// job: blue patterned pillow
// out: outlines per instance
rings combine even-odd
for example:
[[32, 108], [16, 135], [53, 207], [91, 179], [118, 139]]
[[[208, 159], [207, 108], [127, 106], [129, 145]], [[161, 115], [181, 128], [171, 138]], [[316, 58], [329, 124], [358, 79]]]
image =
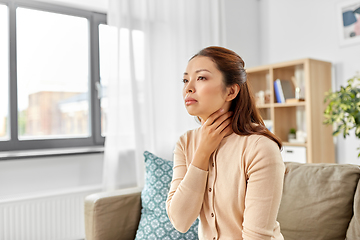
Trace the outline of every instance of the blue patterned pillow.
[[198, 218], [186, 233], [182, 233], [176, 230], [172, 225], [166, 213], [166, 200], [172, 178], [172, 173], [173, 163], [174, 162], [162, 159], [149, 152], [144, 151], [146, 171], [145, 186], [141, 193], [142, 207], [141, 217], [135, 240], [142, 240], [146, 239], [157, 240], [187, 240], [198, 239]]

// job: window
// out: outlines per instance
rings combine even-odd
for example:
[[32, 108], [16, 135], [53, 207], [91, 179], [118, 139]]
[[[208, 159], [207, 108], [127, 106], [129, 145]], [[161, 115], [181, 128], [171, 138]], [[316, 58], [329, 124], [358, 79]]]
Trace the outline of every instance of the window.
[[[17, 46], [18, 120], [18, 137], [22, 140], [41, 138], [80, 137], [90, 137], [89, 120], [89, 79], [88, 22], [86, 18], [22, 8], [17, 8]], [[30, 125], [34, 123], [36, 127]]]
[[[97, 13], [39, 2], [8, 0], [0, 0], [0, 7], [0, 151], [75, 147], [102, 146], [104, 142], [104, 135], [101, 135], [101, 125], [106, 126], [105, 121], [101, 122], [100, 100], [97, 96], [96, 87], [100, 80], [99, 65], [99, 25], [106, 26], [106, 14]], [[102, 101], [101, 105], [106, 106], [106, 101]]]
[[9, 140], [8, 124], [9, 116], [8, 118], [9, 108], [9, 102], [8, 100], [9, 96], [8, 91], [9, 93], [9, 81], [8, 70], [9, 66], [8, 59], [9, 54], [8, 53], [8, 37], [9, 39], [8, 30], [8, 8], [4, 5], [0, 5], [0, 104], [0, 143], [2, 141]]
[[112, 28], [104, 24], [99, 24], [99, 44], [100, 78], [100, 84], [97, 85], [98, 93], [98, 98], [100, 99], [101, 115], [101, 136], [106, 136], [106, 128], [107, 128], [106, 124], [108, 104], [107, 92], [109, 80], [109, 74], [110, 70], [109, 68], [111, 63], [110, 62], [111, 56], [110, 58], [111, 51], [108, 47], [115, 43], [109, 43], [109, 41], [117, 39], [115, 38], [117, 37], [112, 35], [117, 33], [110, 30]]

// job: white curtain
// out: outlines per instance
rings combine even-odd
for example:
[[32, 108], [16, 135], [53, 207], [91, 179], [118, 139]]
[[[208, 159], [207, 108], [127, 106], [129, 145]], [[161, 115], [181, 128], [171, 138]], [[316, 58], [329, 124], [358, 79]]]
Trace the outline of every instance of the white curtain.
[[184, 106], [181, 93], [182, 89], [182, 76], [190, 57], [201, 49], [211, 45], [216, 45], [220, 46], [225, 42], [222, 9], [222, 0], [109, 0], [108, 25], [113, 26], [112, 34], [108, 41], [112, 48], [108, 84], [108, 104], [103, 183], [106, 190], [136, 186], [140, 187], [144, 186], [144, 159], [143, 154], [145, 150], [153, 153], [160, 157], [171, 160], [174, 147], [178, 137], [186, 131], [199, 126], [193, 118], [188, 115]]

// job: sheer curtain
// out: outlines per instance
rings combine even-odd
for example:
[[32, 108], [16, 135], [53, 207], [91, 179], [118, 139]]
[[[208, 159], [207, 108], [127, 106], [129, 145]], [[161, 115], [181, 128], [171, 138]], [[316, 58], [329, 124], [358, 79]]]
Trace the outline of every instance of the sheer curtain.
[[181, 93], [182, 89], [182, 76], [190, 57], [204, 47], [212, 45], [222, 45], [225, 39], [222, 17], [222, 0], [109, 0], [108, 25], [112, 26], [112, 34], [108, 42], [112, 45], [111, 61], [109, 68], [107, 128], [106, 133], [103, 182], [105, 190], [137, 186], [141, 188], [144, 184], [144, 158], [142, 154], [145, 150], [153, 153], [160, 157], [171, 160], [174, 147], [179, 136], [188, 130], [199, 126], [193, 118], [188, 115], [184, 106]]

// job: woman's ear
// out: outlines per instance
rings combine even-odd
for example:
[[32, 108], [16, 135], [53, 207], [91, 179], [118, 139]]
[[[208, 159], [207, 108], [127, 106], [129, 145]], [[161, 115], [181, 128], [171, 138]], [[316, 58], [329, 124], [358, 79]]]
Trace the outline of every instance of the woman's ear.
[[233, 84], [232, 86], [227, 89], [228, 90], [227, 93], [226, 101], [231, 101], [238, 95], [240, 88], [241, 87], [237, 84]]

